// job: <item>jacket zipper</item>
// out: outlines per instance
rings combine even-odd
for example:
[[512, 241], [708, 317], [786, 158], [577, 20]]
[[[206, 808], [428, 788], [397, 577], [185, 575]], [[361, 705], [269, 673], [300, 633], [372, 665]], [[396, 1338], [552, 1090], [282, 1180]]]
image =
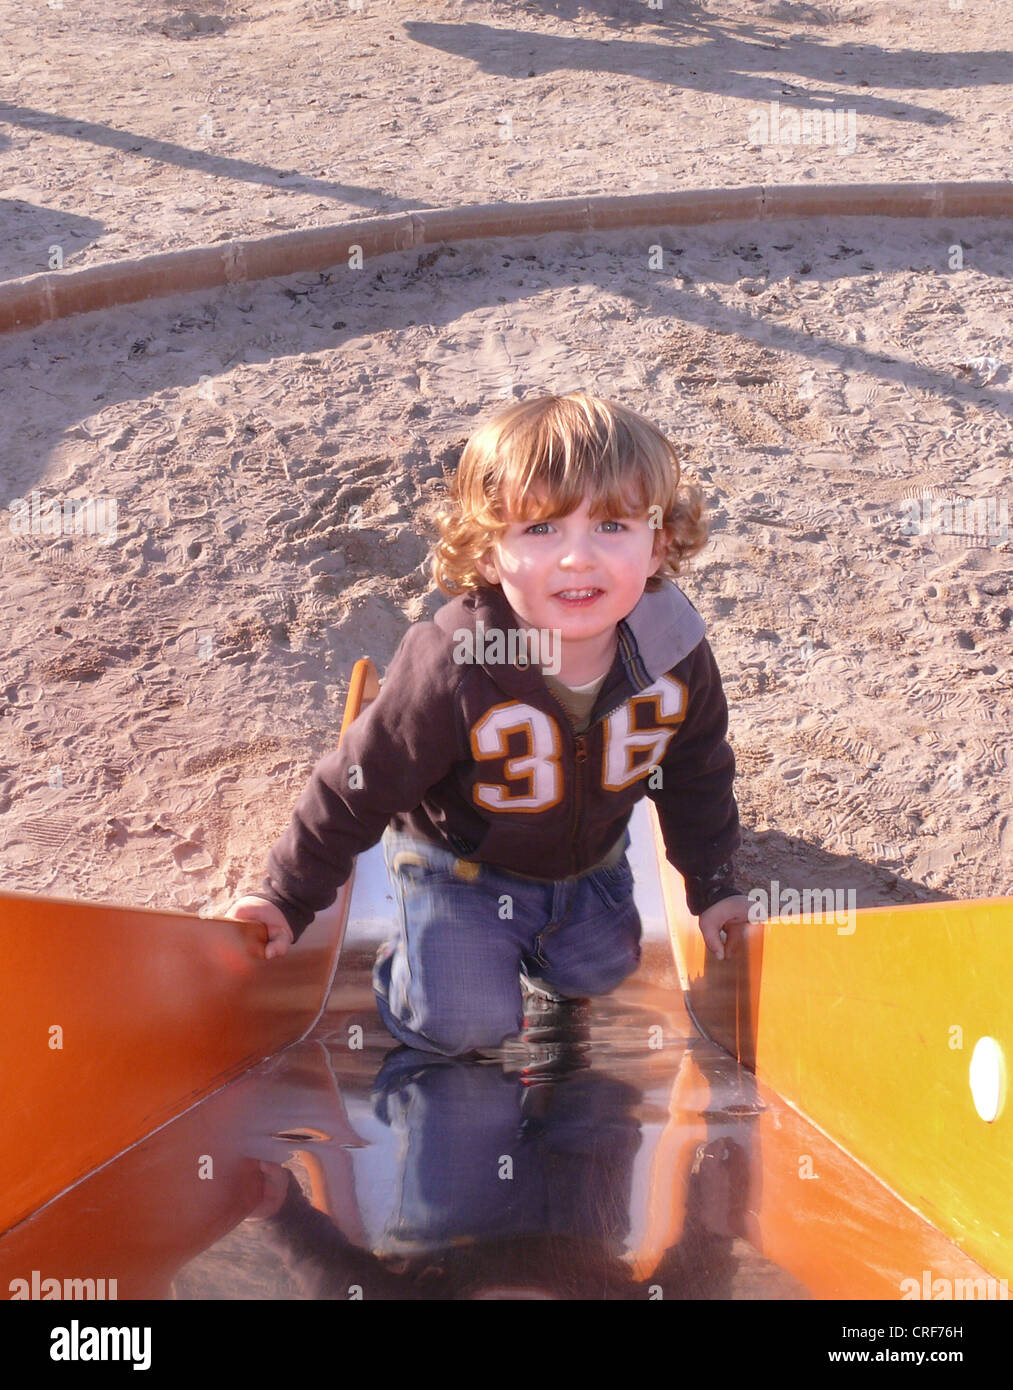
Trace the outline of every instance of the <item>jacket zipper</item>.
[[568, 710], [558, 696], [546, 686], [549, 694], [562, 710], [564, 715], [565, 726], [573, 738], [575, 746], [575, 775], [573, 812], [571, 821], [570, 840], [572, 851], [572, 870], [575, 875], [579, 856], [577, 852], [577, 829], [580, 817], [581, 790], [584, 774], [584, 767], [587, 756], [586, 737], [601, 719], [597, 720], [579, 736], [575, 734]]
[[577, 830], [580, 815], [581, 789], [587, 755], [586, 739], [596, 727], [624, 704], [629, 697], [628, 693], [623, 693], [617, 702], [598, 716], [580, 736], [576, 735], [571, 722], [569, 712], [559, 697], [545, 684], [546, 691], [563, 712], [565, 729], [570, 733], [575, 745], [575, 777], [574, 802], [570, 838], [574, 851], [572, 857], [572, 867], [575, 874], [578, 857], [576, 852]]
[[571, 834], [571, 842], [574, 847], [574, 873], [576, 873], [577, 853], [577, 828], [580, 816], [581, 787], [584, 775], [584, 764], [586, 760], [586, 748], [584, 736], [575, 738], [576, 748], [575, 793], [574, 800], [573, 826]]

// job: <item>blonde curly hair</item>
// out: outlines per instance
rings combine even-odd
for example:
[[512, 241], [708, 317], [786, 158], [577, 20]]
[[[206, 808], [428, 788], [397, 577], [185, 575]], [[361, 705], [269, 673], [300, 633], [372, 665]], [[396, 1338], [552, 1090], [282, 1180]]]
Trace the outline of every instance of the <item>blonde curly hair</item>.
[[[703, 496], [699, 487], [680, 484], [680, 463], [674, 446], [647, 418], [622, 405], [580, 391], [563, 396], [547, 395], [513, 404], [479, 426], [467, 441], [445, 497], [421, 509], [421, 516], [438, 534], [427, 563], [436, 588], [451, 597], [489, 584], [476, 566], [511, 524], [570, 515], [589, 497], [592, 517], [651, 514], [651, 524], [665, 533], [667, 544], [662, 565], [646, 582], [648, 592], [660, 588], [666, 576], [678, 576], [683, 563], [706, 546], [709, 527], [703, 516]], [[544, 495], [541, 507], [534, 498], [536, 491]]]

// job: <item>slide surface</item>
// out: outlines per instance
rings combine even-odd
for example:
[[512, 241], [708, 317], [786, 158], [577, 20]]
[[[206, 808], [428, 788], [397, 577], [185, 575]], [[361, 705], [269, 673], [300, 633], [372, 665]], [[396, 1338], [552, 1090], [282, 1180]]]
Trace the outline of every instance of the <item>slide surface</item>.
[[[988, 986], [1009, 904], [957, 904], [858, 914], [855, 931], [799, 923], [756, 924], [740, 961], [705, 960], [646, 801], [632, 819], [630, 856], [644, 931], [644, 964], [633, 978], [561, 1032], [532, 1027], [484, 1061], [404, 1059], [375, 1014], [369, 971], [395, 909], [379, 845], [359, 858], [353, 881], [282, 962], [258, 962], [251, 932], [241, 924], [4, 894], [0, 906], [15, 953], [3, 1080], [14, 1106], [3, 1144], [0, 1286], [8, 1297], [300, 1299], [308, 1298], [865, 1299], [994, 1297], [1010, 1266], [1005, 1216], [990, 1243], [993, 1195], [1009, 1165], [1009, 1107], [987, 1121], [974, 1108], [988, 1089], [988, 1066], [973, 1095], [965, 1075], [979, 1036], [1009, 1047], [1009, 1009]], [[925, 990], [950, 941], [986, 952], [983, 964], [963, 960], [966, 990], [949, 974], [945, 1006]], [[358, 663], [345, 726], [376, 687], [371, 667]], [[963, 1047], [937, 1048], [932, 1028], [961, 1028]], [[900, 998], [887, 987], [899, 958], [910, 988]], [[938, 1134], [944, 1129], [958, 1150], [952, 1163]]]

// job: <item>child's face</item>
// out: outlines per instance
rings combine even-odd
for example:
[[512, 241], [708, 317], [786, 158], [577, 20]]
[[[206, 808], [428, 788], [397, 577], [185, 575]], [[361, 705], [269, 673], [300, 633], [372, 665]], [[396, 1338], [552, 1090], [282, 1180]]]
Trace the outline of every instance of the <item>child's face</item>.
[[[585, 500], [579, 509], [567, 516], [544, 521], [511, 524], [477, 567], [489, 583], [500, 583], [507, 601], [525, 624], [541, 629], [560, 629], [562, 643], [587, 643], [609, 631], [634, 608], [643, 595], [647, 579], [657, 571], [664, 558], [664, 534], [649, 524], [646, 512], [643, 516], [591, 520], [589, 503]], [[578, 605], [559, 597], [563, 591], [598, 589], [594, 601]]]

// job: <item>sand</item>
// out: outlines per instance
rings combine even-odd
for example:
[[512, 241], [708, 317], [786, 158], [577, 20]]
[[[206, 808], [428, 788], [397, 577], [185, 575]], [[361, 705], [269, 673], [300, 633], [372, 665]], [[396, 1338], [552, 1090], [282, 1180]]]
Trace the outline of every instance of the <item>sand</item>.
[[[0, 575], [5, 623], [0, 652], [0, 840], [5, 888], [217, 915], [256, 881], [315, 760], [334, 746], [353, 660], [369, 654], [382, 673], [406, 627], [445, 601], [429, 589], [415, 508], [439, 489], [476, 420], [513, 398], [583, 388], [629, 404], [669, 432], [712, 507], [713, 540], [681, 580], [706, 621], [728, 692], [744, 833], [741, 884], [855, 888], [860, 906], [1013, 893], [1011, 430], [1011, 230], [1001, 222], [860, 219], [483, 241], [119, 309], [0, 339]], [[67, 266], [409, 208], [689, 186], [1008, 177], [1011, 3], [947, 5], [615, 4], [608, 15], [570, 4], [323, 5], [71, 6], [22, 6], [6, 17], [0, 59], [8, 108], [0, 107], [0, 276], [35, 273], [59, 245]], [[758, 112], [812, 109], [856, 109], [856, 149], [756, 142]], [[37, 494], [37, 514], [49, 499], [94, 499], [90, 534], [14, 534], [12, 503]], [[981, 510], [970, 526], [957, 498]]]

